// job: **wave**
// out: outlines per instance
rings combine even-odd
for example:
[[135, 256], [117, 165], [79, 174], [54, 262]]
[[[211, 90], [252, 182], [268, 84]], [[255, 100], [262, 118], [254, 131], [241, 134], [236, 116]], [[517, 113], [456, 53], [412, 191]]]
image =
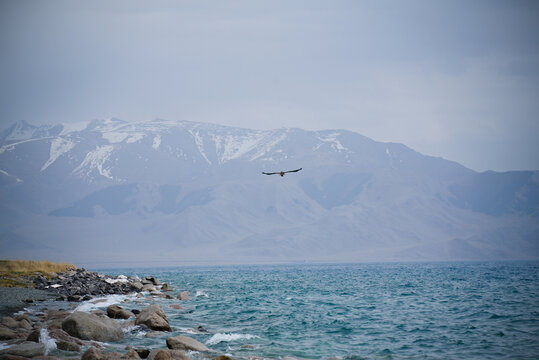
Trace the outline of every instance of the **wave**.
[[120, 303], [127, 299], [129, 295], [109, 295], [102, 297], [94, 298], [90, 300], [80, 303], [75, 309], [75, 311], [90, 312], [99, 308], [105, 308], [111, 305]]
[[222, 342], [229, 342], [241, 340], [247, 340], [255, 338], [259, 338], [258, 336], [249, 334], [245, 334], [225, 333], [218, 333], [214, 335], [205, 343], [209, 345], [214, 345], [218, 344]]
[[126, 275], [120, 275], [115, 278], [116, 279], [112, 278], [106, 278], [105, 281], [110, 284], [121, 283], [126, 283], [129, 281]]
[[201, 297], [203, 296], [209, 298], [209, 295], [205, 292], [201, 290], [197, 290], [195, 296], [196, 297]]
[[45, 346], [45, 351], [44, 355], [47, 356], [51, 350], [55, 350], [57, 348], [56, 341], [52, 338], [49, 335], [47, 328], [41, 328], [40, 331], [39, 342], [44, 344]]

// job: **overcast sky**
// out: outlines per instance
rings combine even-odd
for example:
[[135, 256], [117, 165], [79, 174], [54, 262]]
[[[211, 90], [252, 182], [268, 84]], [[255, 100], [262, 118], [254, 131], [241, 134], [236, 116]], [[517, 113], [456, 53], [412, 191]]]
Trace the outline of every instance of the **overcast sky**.
[[457, 161], [475, 170], [498, 170], [539, 169], [539, 1], [481, 1], [475, 0], [377, 1], [275, 1], [194, 1], [57, 1], [0, 0], [0, 128], [22, 119], [35, 124], [67, 122], [113, 117], [131, 121], [159, 118], [216, 123], [258, 129], [293, 127], [308, 129], [348, 129], [380, 141], [401, 142], [422, 153]]

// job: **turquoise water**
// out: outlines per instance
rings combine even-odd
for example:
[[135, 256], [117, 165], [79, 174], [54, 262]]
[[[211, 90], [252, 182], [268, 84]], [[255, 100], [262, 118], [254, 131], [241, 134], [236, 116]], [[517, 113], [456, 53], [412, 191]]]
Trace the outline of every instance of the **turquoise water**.
[[[270, 358], [294, 357], [320, 359], [336, 357], [352, 359], [374, 358], [391, 359], [539, 359], [539, 262], [501, 262], [496, 263], [443, 263], [308, 265], [199, 267], [156, 269], [99, 270], [108, 274], [153, 275], [173, 286], [175, 293], [185, 290], [190, 292], [192, 300], [186, 301], [160, 299], [150, 302], [160, 302], [177, 334], [190, 336], [206, 344], [210, 348], [237, 358], [261, 357]], [[134, 328], [124, 342], [130, 342], [135, 338], [139, 345], [153, 348], [164, 347], [164, 338], [146, 338]], [[122, 305], [127, 308], [144, 308], [150, 300], [132, 300]], [[192, 331], [202, 325], [208, 332], [200, 335]], [[180, 304], [184, 309], [172, 309], [172, 304]]]

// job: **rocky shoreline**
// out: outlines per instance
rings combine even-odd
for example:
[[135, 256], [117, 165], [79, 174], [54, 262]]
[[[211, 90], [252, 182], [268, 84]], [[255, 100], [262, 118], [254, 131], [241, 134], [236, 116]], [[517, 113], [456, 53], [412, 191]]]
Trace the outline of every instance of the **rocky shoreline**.
[[[138, 293], [136, 297], [148, 297], [184, 300], [189, 299], [189, 294], [185, 291], [172, 295], [173, 288], [150, 275], [141, 279], [122, 276], [114, 277], [81, 269], [76, 269], [48, 277], [38, 274], [32, 279], [35, 289], [20, 289], [2, 288], [3, 295], [28, 290], [30, 296], [37, 296], [23, 300], [23, 304], [30, 304], [52, 298], [58, 301], [65, 301], [69, 309], [50, 309], [44, 308], [37, 312], [20, 312], [2, 318], [0, 328], [0, 359], [39, 359], [50, 360], [61, 358], [88, 360], [109, 359], [146, 359], [155, 360], [174, 359], [189, 360], [188, 352], [193, 351], [203, 354], [205, 358], [230, 359], [226, 356], [217, 354], [195, 339], [185, 336], [166, 336], [166, 332], [173, 332], [164, 309], [156, 303], [139, 310], [134, 309], [128, 310], [116, 305], [107, 306], [106, 311], [96, 310], [89, 312], [77, 311], [76, 304], [82, 301], [102, 301], [102, 296], [115, 295], [124, 295]], [[123, 340], [126, 329], [134, 326], [167, 338], [161, 349], [138, 348], [136, 344], [125, 345], [125, 353], [109, 352], [103, 347], [102, 342], [113, 343]], [[47, 354], [54, 349], [54, 357]]]

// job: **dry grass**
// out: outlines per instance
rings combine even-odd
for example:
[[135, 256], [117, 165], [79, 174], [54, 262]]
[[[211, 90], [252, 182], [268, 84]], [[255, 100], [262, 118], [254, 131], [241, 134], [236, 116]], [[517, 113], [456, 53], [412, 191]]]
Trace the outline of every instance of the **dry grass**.
[[76, 268], [73, 264], [61, 263], [55, 263], [47, 261], [21, 260], [0, 260], [0, 273], [7, 274], [18, 274], [22, 275], [27, 274], [31, 274], [37, 272], [48, 274], [67, 271]]

